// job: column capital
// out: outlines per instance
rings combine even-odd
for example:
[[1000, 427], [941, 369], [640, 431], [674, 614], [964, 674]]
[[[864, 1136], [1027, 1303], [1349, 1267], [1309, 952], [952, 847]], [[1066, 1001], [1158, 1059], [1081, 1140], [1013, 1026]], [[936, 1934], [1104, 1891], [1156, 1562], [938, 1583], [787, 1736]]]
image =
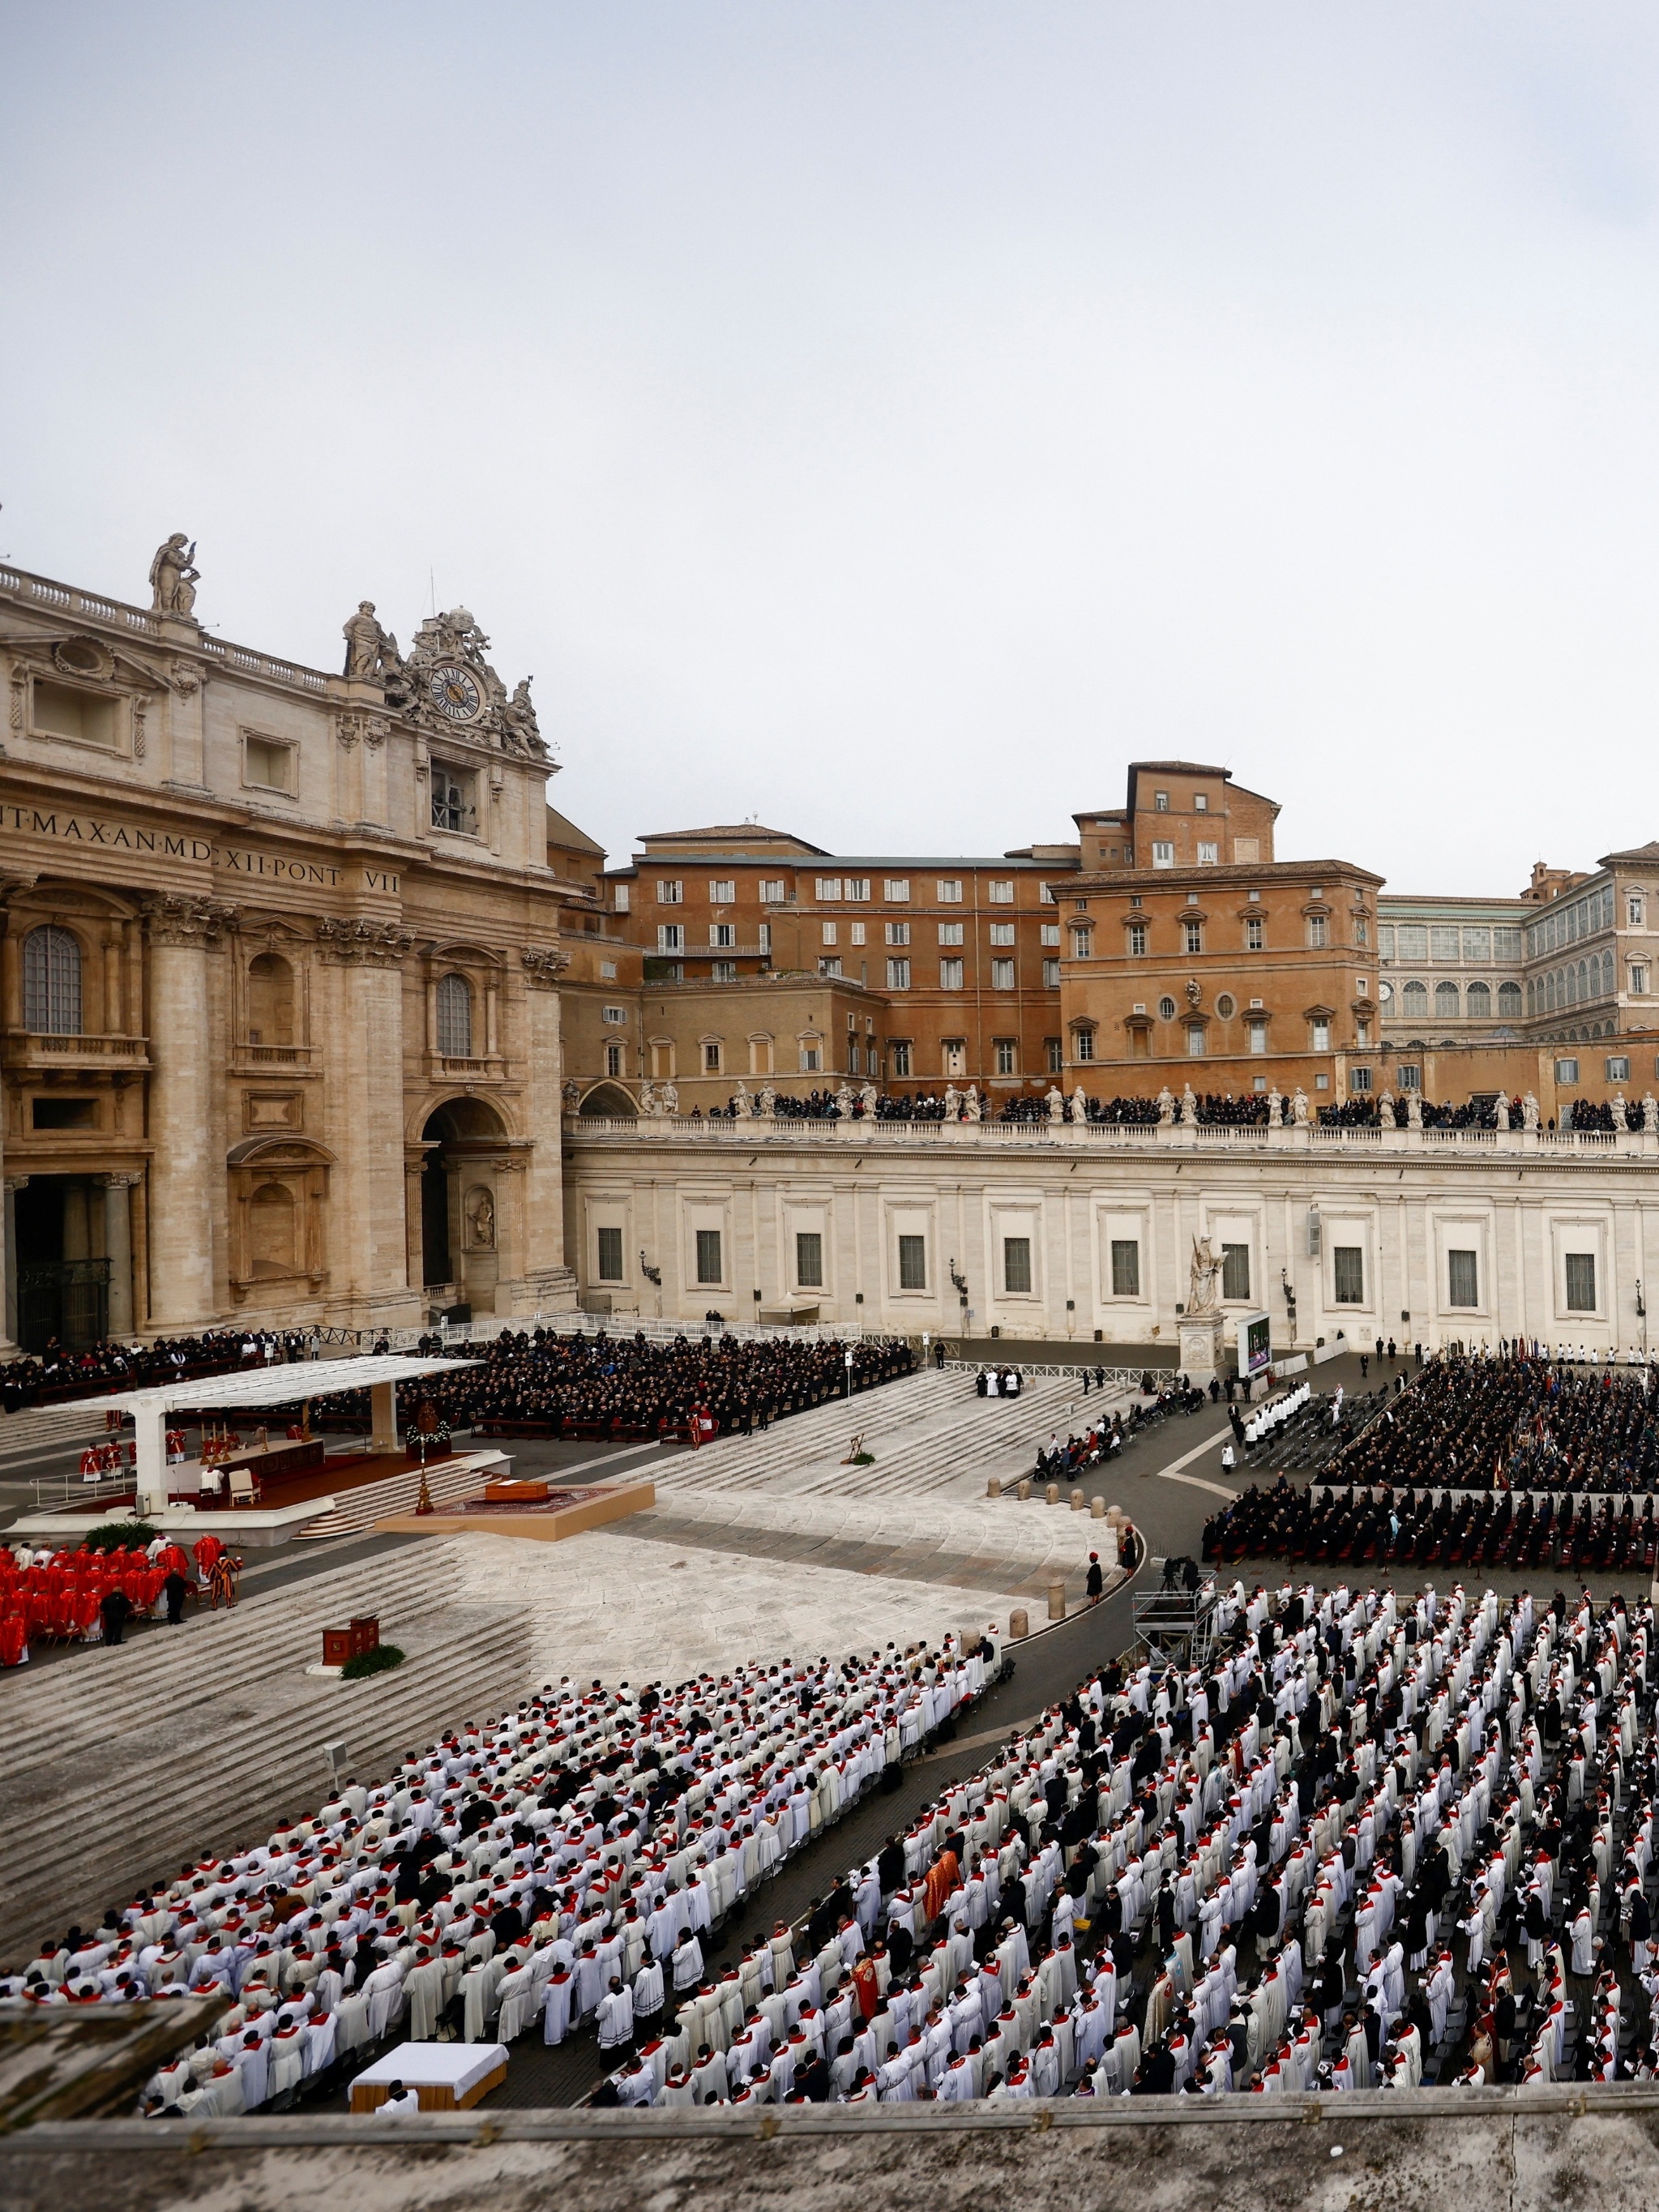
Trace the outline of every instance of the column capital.
[[12, 1193], [27, 1187], [30, 1179], [27, 1175], [8, 1175], [3, 1177], [3, 1188], [8, 1193]]
[[206, 946], [217, 941], [221, 933], [235, 921], [239, 909], [233, 905], [203, 896], [159, 893], [143, 902], [152, 945]]
[[562, 950], [532, 947], [521, 950], [520, 959], [526, 985], [532, 988], [556, 989], [559, 978], [570, 966], [571, 954]]
[[332, 963], [349, 966], [363, 962], [398, 966], [415, 945], [414, 933], [396, 925], [359, 919], [324, 916], [318, 924], [317, 940], [322, 957]]

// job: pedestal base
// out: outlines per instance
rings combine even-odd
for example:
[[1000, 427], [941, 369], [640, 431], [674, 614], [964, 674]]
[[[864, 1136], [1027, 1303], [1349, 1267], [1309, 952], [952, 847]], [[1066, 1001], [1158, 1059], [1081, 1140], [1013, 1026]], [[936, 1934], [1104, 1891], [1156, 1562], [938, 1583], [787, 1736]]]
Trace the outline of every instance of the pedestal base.
[[1212, 1376], [1222, 1371], [1225, 1357], [1225, 1324], [1220, 1314], [1182, 1316], [1179, 1324], [1178, 1365], [1195, 1386], [1205, 1387]]

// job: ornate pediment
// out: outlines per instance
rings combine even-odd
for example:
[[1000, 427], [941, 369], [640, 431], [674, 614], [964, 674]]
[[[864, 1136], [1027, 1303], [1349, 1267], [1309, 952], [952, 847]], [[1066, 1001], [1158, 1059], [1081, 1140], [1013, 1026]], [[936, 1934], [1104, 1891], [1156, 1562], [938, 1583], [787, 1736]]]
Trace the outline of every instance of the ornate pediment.
[[520, 757], [542, 758], [548, 755], [530, 696], [530, 678], [522, 678], [511, 696], [487, 658], [489, 641], [467, 609], [458, 608], [423, 621], [406, 658], [386, 667], [382, 677], [388, 706], [427, 732], [470, 740]]

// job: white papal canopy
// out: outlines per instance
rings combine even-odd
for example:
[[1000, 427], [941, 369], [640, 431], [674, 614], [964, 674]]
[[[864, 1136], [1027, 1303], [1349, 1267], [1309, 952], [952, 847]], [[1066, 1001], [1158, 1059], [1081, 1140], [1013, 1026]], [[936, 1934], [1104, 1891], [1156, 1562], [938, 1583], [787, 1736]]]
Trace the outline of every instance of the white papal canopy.
[[475, 1364], [465, 1359], [371, 1354], [328, 1361], [258, 1365], [230, 1374], [179, 1381], [102, 1398], [96, 1402], [132, 1414], [137, 1440], [137, 1510], [164, 1510], [167, 1501], [165, 1437], [167, 1415], [175, 1410], [255, 1409], [314, 1400], [343, 1391], [370, 1390], [374, 1446], [389, 1451], [398, 1445], [395, 1393], [398, 1382]]

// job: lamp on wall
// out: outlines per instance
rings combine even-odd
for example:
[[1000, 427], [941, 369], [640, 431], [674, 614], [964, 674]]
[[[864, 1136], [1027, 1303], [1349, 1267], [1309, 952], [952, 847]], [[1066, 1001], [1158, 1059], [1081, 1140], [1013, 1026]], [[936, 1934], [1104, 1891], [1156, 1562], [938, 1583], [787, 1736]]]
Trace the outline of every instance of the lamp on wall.
[[660, 1288], [662, 1282], [661, 1270], [648, 1264], [642, 1248], [639, 1255], [641, 1274], [656, 1287]]
[[953, 1257], [947, 1264], [951, 1283], [959, 1294], [960, 1302], [964, 1305], [968, 1303], [969, 1287], [965, 1278], [957, 1272]]

